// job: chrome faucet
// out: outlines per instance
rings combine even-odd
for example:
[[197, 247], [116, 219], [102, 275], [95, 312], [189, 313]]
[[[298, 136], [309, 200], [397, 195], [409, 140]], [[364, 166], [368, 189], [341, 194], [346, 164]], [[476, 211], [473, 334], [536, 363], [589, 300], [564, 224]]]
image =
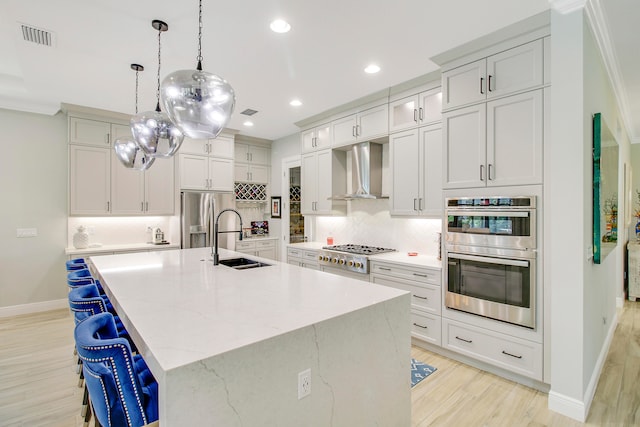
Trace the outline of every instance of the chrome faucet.
[[[231, 233], [238, 232], [240, 242], [242, 239], [242, 218], [239, 212], [234, 209], [229, 208], [223, 210], [219, 212], [216, 218], [214, 226], [214, 248], [212, 248], [212, 254], [214, 266], [219, 264], [218, 243], [218, 233]], [[218, 229], [219, 225], [218, 224], [220, 216], [224, 213], [229, 211], [233, 212], [239, 217], [240, 221], [240, 230], [219, 231]]]

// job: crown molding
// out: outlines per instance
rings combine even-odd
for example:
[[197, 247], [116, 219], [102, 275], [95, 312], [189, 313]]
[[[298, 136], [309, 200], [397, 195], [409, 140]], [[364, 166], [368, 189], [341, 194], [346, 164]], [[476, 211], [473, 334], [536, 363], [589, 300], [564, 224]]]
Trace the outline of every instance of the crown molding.
[[600, 0], [587, 0], [584, 10], [587, 20], [592, 30], [612, 86], [616, 101], [620, 114], [622, 124], [630, 140], [638, 141], [638, 137], [633, 135], [629, 126], [632, 123], [628, 100], [619, 68], [617, 56], [610, 37], [610, 33], [608, 27], [603, 11], [600, 5]]
[[567, 14], [585, 7], [586, 0], [549, 0], [550, 6], [552, 9], [562, 14]]

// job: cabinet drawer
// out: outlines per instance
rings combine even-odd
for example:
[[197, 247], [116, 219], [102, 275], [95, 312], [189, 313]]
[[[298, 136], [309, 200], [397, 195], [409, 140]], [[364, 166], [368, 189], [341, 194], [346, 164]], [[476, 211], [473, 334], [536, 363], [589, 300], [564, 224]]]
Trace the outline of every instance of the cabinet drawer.
[[307, 262], [317, 263], [318, 259], [318, 252], [316, 251], [310, 251], [306, 250], [304, 251], [303, 252], [303, 259]]
[[528, 341], [460, 323], [444, 319], [443, 335], [443, 347], [491, 364], [537, 380], [542, 380], [542, 348], [541, 344]]
[[411, 333], [412, 337], [440, 346], [442, 345], [441, 334], [441, 320], [440, 316], [434, 316], [413, 311], [411, 312]]
[[236, 244], [236, 249], [237, 251], [242, 250], [252, 250], [256, 248], [255, 242], [237, 241]]
[[439, 286], [441, 282], [441, 271], [436, 269], [428, 269], [417, 267], [400, 266], [392, 264], [383, 263], [374, 261], [371, 266], [371, 273], [374, 273], [388, 275], [398, 278], [402, 278], [423, 283], [427, 283]]
[[273, 240], [265, 240], [263, 241], [256, 241], [255, 244], [256, 249], [260, 249], [273, 248], [275, 247], [275, 241]]
[[370, 279], [372, 283], [391, 287], [411, 292], [411, 308], [432, 314], [441, 315], [441, 291], [439, 286], [426, 284], [416, 284], [416, 282], [378, 274], [374, 272]]
[[302, 258], [303, 257], [303, 253], [304, 251], [300, 249], [290, 248], [291, 247], [287, 248], [287, 253], [288, 257], [298, 258]]

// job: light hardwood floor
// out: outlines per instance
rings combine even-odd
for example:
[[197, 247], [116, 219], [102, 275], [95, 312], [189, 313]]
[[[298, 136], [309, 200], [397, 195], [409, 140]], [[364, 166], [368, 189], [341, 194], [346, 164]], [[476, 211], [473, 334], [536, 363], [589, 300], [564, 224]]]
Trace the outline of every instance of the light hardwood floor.
[[[437, 371], [412, 389], [412, 426], [432, 426], [636, 426], [640, 425], [640, 303], [627, 302], [619, 314], [619, 322], [587, 421], [583, 424], [548, 410], [547, 395], [488, 373], [416, 347], [412, 348], [412, 357], [437, 367]], [[77, 387], [78, 376], [75, 372], [75, 359], [73, 355], [73, 320], [66, 309], [43, 313], [0, 319], [0, 426], [36, 426], [70, 427], [83, 426], [80, 411], [83, 390]]]

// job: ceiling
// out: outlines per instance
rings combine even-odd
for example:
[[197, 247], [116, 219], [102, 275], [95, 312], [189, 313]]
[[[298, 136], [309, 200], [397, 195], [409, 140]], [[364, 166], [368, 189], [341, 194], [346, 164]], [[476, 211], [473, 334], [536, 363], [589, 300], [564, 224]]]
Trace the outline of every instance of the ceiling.
[[[428, 58], [548, 9], [549, 0], [456, 0], [347, 0], [260, 0], [238, 1], [205, 0], [203, 6], [203, 68], [226, 79], [236, 91], [236, 110], [228, 126], [248, 136], [276, 139], [298, 132], [295, 122], [433, 71], [439, 67]], [[179, 69], [196, 68], [198, 1], [140, 0], [89, 1], [85, 0], [0, 0], [0, 107], [54, 115], [62, 102], [130, 114], [135, 113], [135, 72], [130, 69], [130, 63], [141, 63], [146, 69], [140, 75], [138, 110], [147, 111], [155, 108], [158, 52], [157, 31], [150, 26], [153, 19], [161, 19], [169, 24], [169, 30], [162, 34], [161, 77]], [[626, 98], [627, 117], [638, 117], [628, 127], [634, 137], [640, 136], [640, 95], [640, 78], [636, 72], [640, 63], [637, 53], [635, 26], [640, 16], [640, 3], [635, 0], [599, 0], [605, 16]], [[53, 47], [47, 47], [23, 40], [20, 23], [51, 31], [54, 35]], [[289, 33], [279, 34], [271, 32], [268, 25], [274, 18], [284, 18], [293, 26]], [[242, 125], [246, 118], [238, 113], [248, 108], [257, 110], [251, 129]], [[373, 61], [383, 69], [377, 74], [364, 74], [363, 69]], [[301, 100], [303, 106], [293, 107], [288, 104], [294, 98]]]

